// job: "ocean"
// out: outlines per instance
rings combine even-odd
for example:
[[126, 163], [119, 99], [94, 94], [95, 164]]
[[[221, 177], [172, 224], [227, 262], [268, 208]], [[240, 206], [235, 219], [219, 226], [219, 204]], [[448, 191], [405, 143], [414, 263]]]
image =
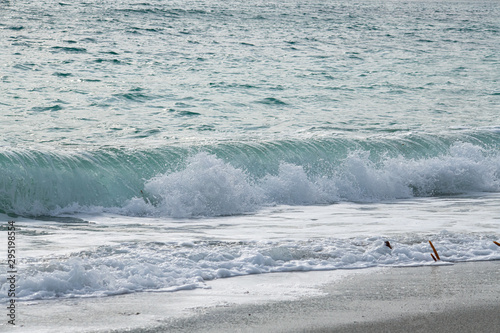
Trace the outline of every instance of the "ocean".
[[[500, 259], [500, 193], [500, 10], [499, 1], [425, 1], [315, 0], [247, 1], [233, 0], [133, 1], [0, 1], [0, 227], [0, 276], [6, 276], [12, 270], [7, 244], [15, 249], [16, 301], [110, 296], [137, 292], [193, 290], [215, 279], [265, 273], [453, 264], [468, 261]], [[0, 302], [9, 302], [9, 281], [0, 279]], [[15, 244], [8, 243], [9, 226], [15, 225]], [[431, 240], [442, 260], [433, 261]]]

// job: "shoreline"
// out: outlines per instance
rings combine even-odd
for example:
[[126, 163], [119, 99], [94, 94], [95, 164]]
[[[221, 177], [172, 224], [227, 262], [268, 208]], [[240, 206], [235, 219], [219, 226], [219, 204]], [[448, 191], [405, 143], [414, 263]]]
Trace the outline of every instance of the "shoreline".
[[416, 332], [433, 330], [441, 332], [493, 332], [500, 326], [500, 285], [497, 280], [500, 275], [500, 261], [483, 261], [429, 266], [376, 268], [348, 271], [330, 271], [275, 273], [222, 279], [206, 282], [212, 288], [173, 292], [147, 292], [100, 298], [74, 299], [19, 302], [17, 327], [8, 327], [4, 321], [0, 326], [1, 331], [44, 332], [132, 332], [140, 333], [167, 332], [362, 332], [389, 332], [407, 331]]
[[378, 332], [495, 332], [500, 324], [500, 286], [498, 279], [500, 272], [500, 262], [496, 261], [459, 263], [452, 265], [439, 265], [382, 269], [366, 274], [354, 275], [333, 283], [326, 284], [322, 288], [328, 295], [298, 300], [239, 307], [234, 309], [216, 310], [196, 318], [182, 319], [165, 326], [146, 330], [133, 330], [142, 333], [165, 332], [243, 332]]

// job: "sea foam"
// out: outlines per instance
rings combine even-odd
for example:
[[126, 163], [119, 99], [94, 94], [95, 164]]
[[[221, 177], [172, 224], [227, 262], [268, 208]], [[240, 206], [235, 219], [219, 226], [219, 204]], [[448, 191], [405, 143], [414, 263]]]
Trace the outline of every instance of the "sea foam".
[[450, 149], [449, 153], [437, 157], [418, 159], [410, 159], [402, 157], [388, 157], [377, 163], [372, 161], [368, 151], [353, 151], [332, 171], [317, 175], [308, 175], [304, 166], [287, 163], [280, 163], [277, 172], [260, 178], [253, 177], [249, 172], [236, 168], [216, 156], [202, 152], [188, 158], [186, 167], [182, 170], [152, 178], [144, 184], [145, 198], [136, 197], [125, 204], [123, 209], [129, 214], [148, 214], [177, 217], [210, 216], [241, 214], [265, 206], [282, 204], [287, 205], [308, 205], [329, 204], [340, 201], [371, 202], [418, 197], [461, 194], [472, 192], [496, 192], [500, 190], [500, 157], [496, 155], [490, 156], [480, 147], [467, 143], [456, 143]]
[[[118, 245], [106, 245], [60, 257], [32, 259], [26, 258], [19, 267], [22, 272], [17, 283], [17, 299], [22, 300], [102, 296], [148, 291], [172, 291], [205, 287], [205, 282], [213, 279], [263, 273], [278, 272], [348, 269], [355, 269], [379, 266], [401, 267], [435, 264], [430, 255], [431, 249], [425, 238], [407, 235], [390, 238], [392, 249], [386, 246], [384, 237], [357, 237], [348, 239], [323, 238], [314, 240], [229, 242], [217, 241], [123, 243]], [[431, 237], [441, 256], [442, 264], [473, 260], [500, 260], [500, 252], [493, 242], [494, 237], [443, 232]], [[0, 301], [5, 301], [7, 282], [2, 280]]]

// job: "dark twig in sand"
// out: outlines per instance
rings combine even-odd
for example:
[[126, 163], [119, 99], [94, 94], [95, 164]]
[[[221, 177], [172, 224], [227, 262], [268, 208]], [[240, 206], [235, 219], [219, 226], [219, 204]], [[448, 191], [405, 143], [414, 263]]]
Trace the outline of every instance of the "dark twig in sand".
[[[432, 248], [436, 257], [435, 259], [434, 256], [433, 257], [431, 253], [431, 255], [436, 262], [438, 260], [440, 260], [440, 258], [434, 246], [431, 241], [429, 241], [430, 245]], [[437, 260], [436, 259], [437, 257]]]

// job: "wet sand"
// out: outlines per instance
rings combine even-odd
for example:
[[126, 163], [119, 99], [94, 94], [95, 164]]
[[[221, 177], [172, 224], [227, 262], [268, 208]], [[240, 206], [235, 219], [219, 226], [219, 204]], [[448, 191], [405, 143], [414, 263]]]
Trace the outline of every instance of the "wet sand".
[[[382, 269], [369, 274], [355, 275], [342, 280], [322, 286], [327, 296], [264, 305], [248, 306], [224, 310], [215, 310], [202, 316], [178, 321], [166, 326], [164, 332], [308, 332], [478, 332], [498, 332], [500, 325], [500, 262], [478, 262], [476, 263], [462, 263], [449, 266], [440, 266]], [[163, 331], [154, 329], [141, 332], [158, 332]]]

